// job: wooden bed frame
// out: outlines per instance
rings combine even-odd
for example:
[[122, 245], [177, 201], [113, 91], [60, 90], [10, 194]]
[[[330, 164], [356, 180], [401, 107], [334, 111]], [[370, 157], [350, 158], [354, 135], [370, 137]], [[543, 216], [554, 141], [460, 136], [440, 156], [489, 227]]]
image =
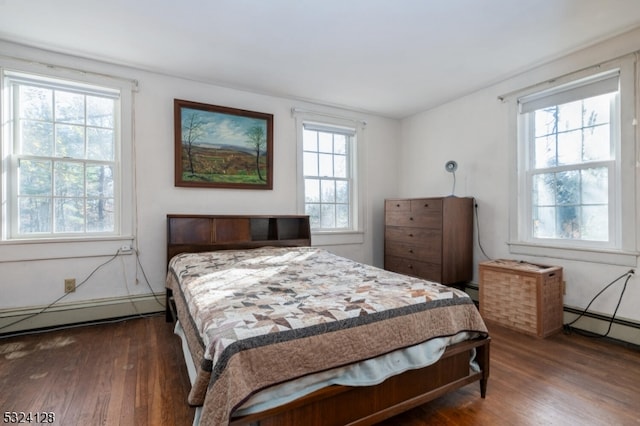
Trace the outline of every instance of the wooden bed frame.
[[[410, 371], [394, 376], [375, 386], [353, 387], [334, 385], [317, 391], [282, 406], [242, 417], [234, 417], [230, 424], [234, 426], [317, 425], [371, 425], [420, 405], [473, 382], [479, 381], [481, 398], [485, 397], [489, 372], [490, 336], [454, 344], [447, 348], [438, 362], [424, 368]], [[167, 262], [176, 254], [184, 252], [197, 252], [230, 249], [256, 248], [263, 246], [311, 246], [311, 237], [308, 216], [167, 215]], [[167, 289], [166, 319], [171, 322], [177, 318], [171, 290]], [[469, 363], [472, 352], [476, 351], [476, 360], [480, 368], [478, 372], [470, 371]]]

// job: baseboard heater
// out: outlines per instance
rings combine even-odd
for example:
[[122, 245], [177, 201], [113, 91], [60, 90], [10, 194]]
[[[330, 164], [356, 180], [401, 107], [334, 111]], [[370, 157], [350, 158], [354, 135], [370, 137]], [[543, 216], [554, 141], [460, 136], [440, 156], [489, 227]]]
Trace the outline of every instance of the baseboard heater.
[[164, 312], [164, 306], [161, 302], [165, 297], [164, 293], [133, 295], [74, 302], [49, 306], [35, 306], [23, 308], [15, 308], [0, 311], [0, 336], [10, 335], [19, 332], [52, 329], [61, 326], [79, 324], [124, 317]]
[[[564, 305], [563, 307], [564, 317], [564, 324], [568, 324], [573, 321], [581, 315], [583, 317], [569, 327], [577, 331], [582, 331], [594, 336], [602, 335], [606, 333], [610, 323], [612, 323], [611, 331], [607, 337], [612, 340], [625, 344], [629, 344], [635, 347], [640, 347], [640, 336], [638, 332], [640, 329], [640, 323], [620, 318], [613, 318], [603, 314], [592, 312], [583, 313], [582, 309]], [[472, 298], [478, 304], [479, 287], [477, 283], [465, 283], [463, 288]]]

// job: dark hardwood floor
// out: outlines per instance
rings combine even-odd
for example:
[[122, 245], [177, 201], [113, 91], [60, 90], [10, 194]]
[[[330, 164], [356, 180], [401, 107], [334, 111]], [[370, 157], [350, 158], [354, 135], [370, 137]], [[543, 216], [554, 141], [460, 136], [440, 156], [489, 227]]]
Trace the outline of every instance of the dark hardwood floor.
[[[55, 412], [55, 425], [191, 425], [194, 410], [185, 403], [189, 385], [179, 342], [162, 316], [0, 339], [0, 412]], [[491, 325], [491, 372], [486, 400], [479, 397], [479, 385], [473, 384], [380, 424], [385, 426], [470, 425], [640, 425], [640, 352], [636, 349], [575, 334], [560, 334], [544, 339], [538, 339]]]

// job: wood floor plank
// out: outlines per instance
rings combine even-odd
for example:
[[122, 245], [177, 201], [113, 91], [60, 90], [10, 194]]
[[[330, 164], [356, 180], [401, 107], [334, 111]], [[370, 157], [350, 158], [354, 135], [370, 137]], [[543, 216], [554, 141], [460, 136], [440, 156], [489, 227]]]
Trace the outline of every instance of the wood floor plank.
[[[179, 340], [162, 316], [0, 339], [0, 408], [4, 411], [50, 411], [56, 413], [57, 425], [191, 425], [195, 410], [186, 403], [189, 384]], [[640, 353], [639, 349], [574, 334], [559, 334], [540, 340], [489, 323], [491, 335], [491, 372], [486, 399], [480, 398], [478, 384], [473, 384], [383, 422], [379, 426], [474, 425], [640, 425]]]

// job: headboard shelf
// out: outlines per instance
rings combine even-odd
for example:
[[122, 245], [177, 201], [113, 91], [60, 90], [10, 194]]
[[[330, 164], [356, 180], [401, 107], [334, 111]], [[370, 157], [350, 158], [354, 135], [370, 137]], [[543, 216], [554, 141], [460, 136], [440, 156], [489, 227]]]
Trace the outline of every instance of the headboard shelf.
[[173, 214], [167, 216], [167, 261], [177, 254], [184, 252], [197, 252], [219, 250], [256, 248], [268, 245], [277, 246], [311, 246], [311, 238], [309, 217], [301, 215], [196, 215]]

